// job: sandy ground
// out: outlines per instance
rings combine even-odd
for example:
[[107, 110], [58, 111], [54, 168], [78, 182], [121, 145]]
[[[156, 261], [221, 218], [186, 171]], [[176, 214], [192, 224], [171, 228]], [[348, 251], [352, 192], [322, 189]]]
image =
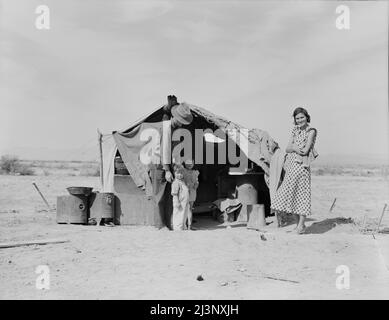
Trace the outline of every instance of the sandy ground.
[[[174, 232], [147, 227], [119, 226], [111, 228], [105, 227], [55, 224], [55, 212], [47, 212], [45, 206], [31, 184], [34, 180], [53, 206], [56, 201], [56, 196], [66, 194], [66, 187], [73, 185], [98, 186], [98, 177], [38, 176], [40, 177], [0, 176], [0, 242], [23, 240], [60, 238], [69, 239], [68, 243], [0, 249], [0, 299], [205, 299], [389, 299], [389, 235], [385, 233], [375, 234], [362, 234], [359, 229], [365, 216], [366, 225], [375, 226], [384, 204], [389, 202], [388, 181], [375, 177], [316, 176], [312, 178], [312, 214], [306, 234], [298, 236], [290, 232], [293, 226], [277, 229], [273, 218], [268, 219], [269, 226], [262, 232], [247, 229], [244, 224], [237, 224], [228, 229], [207, 217], [197, 217], [196, 231]], [[36, 268], [40, 265], [48, 265], [50, 274], [50, 290], [40, 290], [36, 289]], [[337, 266], [346, 265], [350, 271], [350, 288], [341, 290], [336, 288]], [[332, 213], [327, 212], [335, 196], [338, 200]], [[382, 229], [389, 227], [389, 212], [387, 212]], [[349, 223], [348, 217], [354, 218], [355, 223]], [[195, 280], [201, 274], [204, 281]]]

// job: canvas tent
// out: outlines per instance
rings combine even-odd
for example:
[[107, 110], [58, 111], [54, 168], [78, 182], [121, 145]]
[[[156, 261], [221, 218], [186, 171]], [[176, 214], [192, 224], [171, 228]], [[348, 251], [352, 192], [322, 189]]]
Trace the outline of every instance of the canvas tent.
[[[165, 205], [161, 209], [161, 203], [152, 198], [153, 191], [147, 164], [143, 164], [141, 160], [141, 150], [147, 149], [147, 145], [151, 141], [143, 141], [140, 136], [144, 129], [161, 127], [165, 108], [161, 107], [137, 121], [126, 129], [103, 135], [102, 140], [102, 192], [113, 192], [119, 200], [116, 206], [120, 215], [128, 217], [122, 220], [120, 224], [146, 224], [158, 226], [167, 225], [166, 214], [160, 211], [171, 211], [171, 207]], [[194, 120], [191, 125], [191, 130], [200, 128], [201, 129], [220, 130], [225, 134], [226, 140], [232, 141], [249, 162], [266, 176], [269, 170], [270, 159], [278, 144], [265, 131], [257, 129], [249, 130], [240, 125], [197, 106], [182, 102], [190, 108]], [[196, 167], [200, 170], [201, 179], [198, 194], [199, 202], [203, 202], [217, 200], [221, 189], [216, 190], [217, 181], [221, 172], [230, 166], [228, 162], [222, 165], [218, 164], [216, 159], [216, 164], [210, 165], [204, 163]], [[129, 173], [128, 177], [117, 175], [115, 171], [115, 159], [117, 155], [121, 157]], [[167, 182], [166, 189], [162, 190], [162, 202], [168, 202], [170, 189]], [[205, 136], [204, 144], [210, 143]], [[214, 142], [218, 139], [214, 136]]]

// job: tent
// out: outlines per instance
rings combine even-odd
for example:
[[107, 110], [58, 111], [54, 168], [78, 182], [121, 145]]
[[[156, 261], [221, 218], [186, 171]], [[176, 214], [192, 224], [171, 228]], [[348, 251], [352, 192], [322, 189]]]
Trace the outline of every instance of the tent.
[[[157, 200], [153, 187], [148, 166], [141, 161], [143, 149], [147, 151], [153, 139], [145, 141], [140, 138], [145, 129], [151, 129], [163, 126], [163, 119], [166, 108], [162, 106], [134, 123], [126, 129], [101, 136], [101, 148], [102, 168], [101, 172], [102, 192], [112, 192], [116, 195], [115, 212], [116, 222], [121, 224], [152, 225], [160, 227], [170, 224], [170, 218], [172, 210], [170, 198], [170, 183], [165, 183]], [[257, 171], [260, 188], [263, 192], [265, 198], [268, 199], [267, 181], [271, 156], [278, 145], [269, 135], [266, 131], [255, 129], [248, 129], [234, 122], [214, 114], [203, 108], [182, 101], [182, 104], [188, 106], [193, 116], [193, 121], [187, 128], [193, 132], [201, 129], [206, 131], [203, 141], [206, 151], [211, 143], [216, 149], [223, 144], [231, 143], [235, 145], [241, 158], [245, 157], [249, 165], [245, 170]], [[220, 163], [219, 154], [215, 151], [217, 160], [212, 164], [208, 164], [206, 160], [195, 165], [200, 172], [200, 184], [196, 202], [200, 208], [203, 203], [211, 203], [219, 198], [227, 196], [228, 188], [232, 189], [236, 179], [230, 171], [235, 167], [228, 159], [224, 163]], [[119, 175], [115, 166], [115, 162], [118, 158], [122, 160], [128, 171], [129, 175]], [[216, 132], [224, 134], [224, 140], [211, 132]], [[202, 157], [194, 151], [194, 156], [197, 160]]]

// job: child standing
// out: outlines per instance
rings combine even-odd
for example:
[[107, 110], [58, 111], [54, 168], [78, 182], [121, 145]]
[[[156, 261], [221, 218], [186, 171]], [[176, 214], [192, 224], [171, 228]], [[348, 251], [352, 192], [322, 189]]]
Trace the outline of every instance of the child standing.
[[193, 170], [194, 164], [193, 160], [189, 159], [185, 161], [184, 166], [185, 164], [184, 178], [185, 182], [188, 187], [189, 191], [189, 210], [186, 223], [188, 230], [192, 229], [191, 224], [192, 226], [193, 212], [193, 208], [197, 195], [197, 189], [199, 185], [198, 178], [199, 174], [199, 170]]
[[171, 191], [173, 198], [173, 230], [185, 230], [185, 222], [187, 218], [189, 211], [189, 190], [187, 186], [184, 181], [184, 168], [180, 165], [176, 164], [174, 167], [175, 179], [172, 184]]

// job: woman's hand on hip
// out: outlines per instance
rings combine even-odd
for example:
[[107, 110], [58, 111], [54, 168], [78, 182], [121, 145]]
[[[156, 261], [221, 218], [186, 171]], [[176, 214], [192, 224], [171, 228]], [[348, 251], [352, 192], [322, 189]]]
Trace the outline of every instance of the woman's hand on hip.
[[294, 152], [300, 155], [303, 155], [301, 149], [295, 144], [293, 144], [292, 147], [293, 152]]

